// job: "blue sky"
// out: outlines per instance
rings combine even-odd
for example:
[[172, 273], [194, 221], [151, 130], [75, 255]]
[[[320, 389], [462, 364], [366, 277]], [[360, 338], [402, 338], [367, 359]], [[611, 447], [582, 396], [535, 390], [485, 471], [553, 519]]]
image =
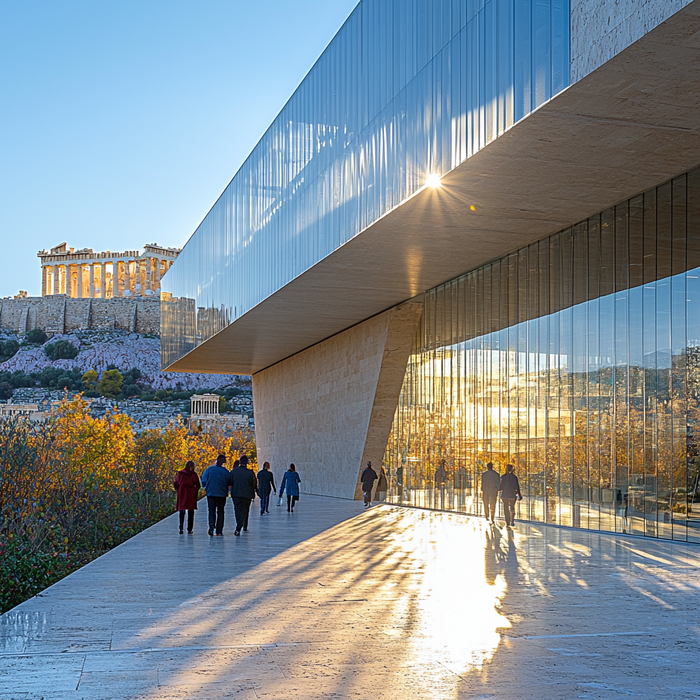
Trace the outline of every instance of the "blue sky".
[[355, 6], [358, 0], [120, 0], [116, 2], [64, 0], [0, 0], [0, 296], [14, 295], [20, 289], [40, 295], [40, 269], [36, 251], [66, 241], [70, 247], [100, 250], [137, 249], [150, 242], [182, 247], [301, 80]]

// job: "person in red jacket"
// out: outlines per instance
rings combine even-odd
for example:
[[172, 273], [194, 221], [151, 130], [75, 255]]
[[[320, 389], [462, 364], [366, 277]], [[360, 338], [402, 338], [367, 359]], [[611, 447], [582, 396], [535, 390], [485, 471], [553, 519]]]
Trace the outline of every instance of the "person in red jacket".
[[195, 471], [195, 465], [193, 461], [188, 461], [184, 469], [178, 472], [174, 483], [174, 487], [177, 493], [176, 509], [179, 511], [179, 533], [183, 535], [183, 529], [185, 513], [187, 511], [187, 530], [188, 534], [193, 534], [194, 516], [194, 512], [197, 508], [197, 498], [199, 490], [201, 486], [199, 477]]

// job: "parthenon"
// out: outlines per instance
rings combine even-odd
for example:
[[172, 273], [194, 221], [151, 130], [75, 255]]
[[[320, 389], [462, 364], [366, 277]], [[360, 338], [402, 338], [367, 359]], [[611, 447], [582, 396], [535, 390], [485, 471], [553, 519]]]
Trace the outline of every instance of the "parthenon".
[[146, 245], [142, 254], [137, 251], [112, 252], [108, 251], [96, 253], [91, 249], [85, 248], [76, 251], [64, 242], [48, 251], [44, 250], [38, 252], [42, 270], [42, 296], [64, 294], [72, 298], [101, 298], [147, 296], [160, 294], [160, 279], [176, 259], [181, 249], [164, 247], [155, 243]]

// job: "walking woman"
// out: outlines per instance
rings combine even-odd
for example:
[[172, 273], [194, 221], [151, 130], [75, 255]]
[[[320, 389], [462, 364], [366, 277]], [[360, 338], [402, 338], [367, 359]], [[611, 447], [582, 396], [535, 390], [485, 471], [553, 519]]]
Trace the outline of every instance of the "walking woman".
[[288, 512], [293, 512], [294, 506], [299, 498], [299, 484], [301, 480], [297, 472], [294, 464], [291, 463], [288, 470], [284, 475], [280, 488], [280, 496], [286, 492], [287, 494], [287, 508]]
[[188, 461], [184, 469], [177, 473], [174, 485], [177, 494], [176, 507], [179, 513], [179, 533], [183, 535], [183, 529], [185, 514], [187, 511], [187, 530], [188, 534], [193, 534], [194, 512], [197, 508], [197, 498], [199, 490], [201, 487], [200, 480], [195, 470], [195, 465], [193, 461]]

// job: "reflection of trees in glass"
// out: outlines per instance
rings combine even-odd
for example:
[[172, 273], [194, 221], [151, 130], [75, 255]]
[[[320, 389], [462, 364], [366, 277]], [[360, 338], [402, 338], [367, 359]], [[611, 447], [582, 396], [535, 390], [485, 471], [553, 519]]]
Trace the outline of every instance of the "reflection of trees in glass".
[[[670, 366], [648, 367], [624, 365], [598, 368], [585, 373], [572, 373], [560, 368], [520, 374], [507, 373], [495, 363], [476, 363], [477, 370], [467, 375], [442, 373], [441, 364], [454, 372], [448, 352], [417, 353], [412, 357], [394, 425], [392, 462], [397, 466], [402, 462], [413, 488], [432, 488], [435, 469], [444, 458], [449, 476], [462, 465], [475, 477], [487, 461], [492, 461], [501, 472], [508, 462], [516, 465], [524, 492], [533, 498], [546, 499], [547, 519], [552, 520], [555, 504], [591, 503], [597, 506], [603, 503], [603, 489], [609, 489], [606, 503], [621, 505], [629, 491], [634, 493], [633, 511], [685, 513], [700, 480], [700, 348], [691, 347], [671, 358]], [[486, 365], [487, 372], [477, 372]]]

